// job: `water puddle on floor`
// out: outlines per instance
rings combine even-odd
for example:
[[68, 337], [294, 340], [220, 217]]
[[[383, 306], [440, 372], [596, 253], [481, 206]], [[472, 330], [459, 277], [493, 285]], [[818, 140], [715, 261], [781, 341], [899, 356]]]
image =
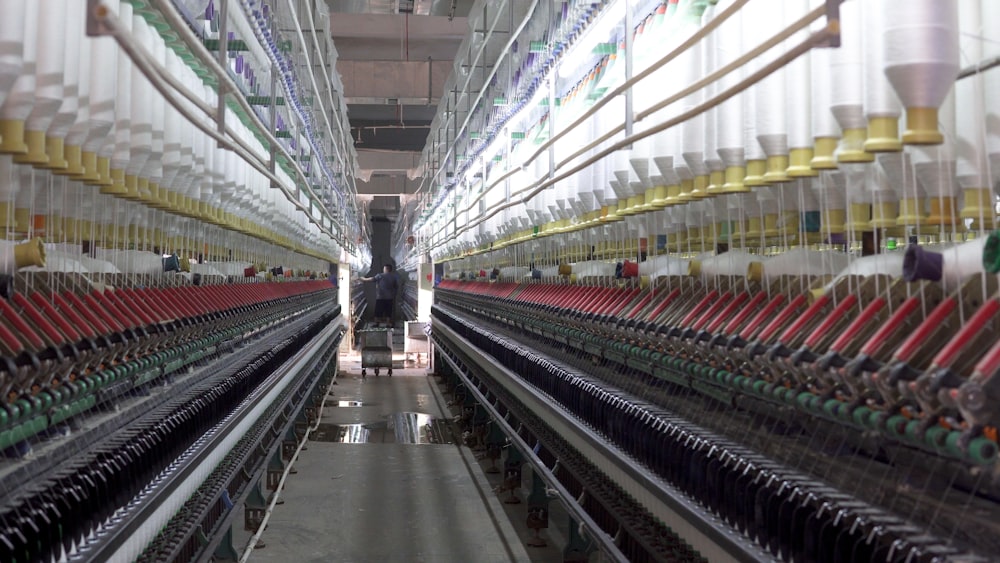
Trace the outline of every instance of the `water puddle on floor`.
[[334, 400], [328, 399], [325, 403], [325, 407], [341, 407], [348, 408], [353, 407], [374, 406], [374, 403], [366, 403], [362, 401], [346, 400]]
[[421, 413], [403, 412], [389, 415], [386, 420], [373, 423], [345, 424], [320, 424], [310, 437], [314, 440], [324, 442], [360, 444], [367, 443], [432, 444], [454, 444], [449, 421]]

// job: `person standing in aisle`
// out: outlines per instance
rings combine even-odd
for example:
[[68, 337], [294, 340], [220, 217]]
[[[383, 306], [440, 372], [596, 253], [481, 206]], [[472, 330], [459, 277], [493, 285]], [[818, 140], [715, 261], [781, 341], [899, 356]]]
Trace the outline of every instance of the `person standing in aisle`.
[[360, 279], [364, 282], [376, 281], [376, 299], [374, 315], [374, 319], [376, 323], [382, 322], [392, 326], [392, 320], [394, 309], [394, 303], [398, 290], [399, 283], [397, 274], [393, 270], [392, 264], [385, 264], [382, 273], [376, 275], [371, 277], [364, 277]]

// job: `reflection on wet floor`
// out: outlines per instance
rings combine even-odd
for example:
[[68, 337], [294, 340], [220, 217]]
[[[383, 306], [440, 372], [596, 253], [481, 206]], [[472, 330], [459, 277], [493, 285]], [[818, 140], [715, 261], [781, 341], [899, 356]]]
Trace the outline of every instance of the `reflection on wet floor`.
[[371, 403], [365, 403], [361, 401], [345, 400], [336, 401], [332, 400], [327, 400], [324, 406], [331, 407], [354, 407], [371, 406], [375, 406]]
[[449, 421], [421, 413], [402, 412], [389, 415], [385, 421], [363, 424], [320, 424], [311, 437], [317, 441], [358, 444], [367, 443], [434, 444], [450, 444], [454, 443]]

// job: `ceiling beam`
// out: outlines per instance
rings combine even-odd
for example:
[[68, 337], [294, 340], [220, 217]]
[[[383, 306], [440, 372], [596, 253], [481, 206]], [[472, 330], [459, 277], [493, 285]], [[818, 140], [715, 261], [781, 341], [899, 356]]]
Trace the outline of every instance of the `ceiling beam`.
[[404, 175], [397, 176], [372, 176], [367, 183], [360, 179], [357, 183], [357, 188], [359, 195], [367, 196], [376, 195], [389, 196], [410, 195], [415, 193], [419, 187], [421, 182], [421, 178], [410, 180]]
[[349, 98], [422, 99], [428, 104], [436, 104], [443, 94], [445, 83], [452, 69], [452, 61], [394, 61], [349, 60], [339, 59], [336, 66], [344, 86], [344, 95]]
[[370, 169], [380, 171], [389, 171], [403, 173], [418, 166], [421, 155], [419, 151], [390, 151], [392, 152], [359, 149], [357, 151], [359, 167], [363, 169]]
[[410, 40], [425, 39], [461, 42], [468, 31], [468, 22], [466, 18], [450, 18], [442, 16], [408, 17], [404, 15], [358, 13], [331, 13], [331, 32], [339, 53], [342, 38], [395, 39], [403, 38], [408, 34]]
[[352, 129], [352, 135], [355, 140], [355, 146], [358, 151], [368, 149], [402, 151], [422, 151], [426, 143], [426, 139], [429, 132], [429, 126], [425, 127], [416, 127], [368, 128]]

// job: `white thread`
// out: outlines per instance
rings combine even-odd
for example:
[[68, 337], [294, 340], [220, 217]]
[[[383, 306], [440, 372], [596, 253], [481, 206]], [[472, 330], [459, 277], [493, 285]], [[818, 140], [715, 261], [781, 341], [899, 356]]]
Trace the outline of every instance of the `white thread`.
[[827, 49], [814, 49], [809, 52], [810, 62], [810, 74], [812, 106], [812, 133], [815, 138], [836, 138], [841, 136], [840, 128], [830, 109], [832, 102], [831, 52]]
[[958, 21], [957, 2], [942, 2], [935, 0], [913, 0], [906, 2], [886, 2], [882, 4], [886, 31], [884, 37], [885, 59], [885, 73], [904, 106], [908, 108], [936, 108], [941, 104], [949, 91], [959, 70]]
[[[785, 75], [786, 107], [778, 110], [786, 112], [788, 138], [787, 143], [790, 148], [811, 148], [813, 144], [811, 114], [812, 110], [811, 87], [811, 58], [806, 54], [793, 61], [784, 69]], [[789, 25], [807, 12], [810, 6], [808, 0], [785, 0], [785, 25]], [[799, 43], [807, 37], [809, 33], [808, 28], [791, 36], [785, 43], [792, 45]]]
[[842, 129], [864, 128], [866, 124], [863, 115], [863, 102], [864, 98], [862, 80], [863, 69], [862, 62], [861, 6], [859, 0], [848, 0], [840, 6], [841, 24], [841, 47], [832, 51], [830, 65], [832, 83], [831, 110]]
[[[726, 166], [743, 166], [743, 159], [744, 138], [742, 125], [743, 121], [743, 95], [739, 94], [720, 105], [717, 111], [717, 151]], [[722, 24], [713, 35], [717, 37], [716, 62], [719, 67], [726, 66], [742, 54], [743, 10]], [[722, 77], [718, 85], [719, 91], [723, 91], [737, 84], [743, 77], [743, 70], [739, 69]], [[729, 2], [724, 2], [715, 8], [720, 11], [724, 10]]]
[[[705, 164], [709, 171], [723, 170], [723, 164], [716, 151], [717, 144], [716, 140], [717, 132], [717, 107], [713, 107], [704, 114], [703, 125], [703, 152]], [[710, 33], [702, 43], [702, 75], [710, 75], [716, 68], [718, 33]], [[703, 16], [703, 22], [708, 22], [715, 16], [716, 8], [713, 4], [709, 4]], [[712, 83], [705, 88], [705, 96], [709, 98], [713, 97], [717, 91], [717, 83]]]
[[846, 206], [846, 179], [843, 173], [839, 171], [824, 171], [820, 177], [820, 181], [814, 185], [822, 209], [827, 210], [843, 210]]
[[[1000, 180], [1000, 104], [992, 103], [987, 105], [985, 119], [987, 125], [985, 147], [989, 157], [988, 164], [992, 185]], [[990, 0], [981, 0], [983, 34], [987, 39], [982, 46], [984, 57], [995, 57], [1000, 56], [1000, 3]], [[982, 73], [985, 100], [1000, 100], [1000, 73], [992, 72]]]
[[878, 4], [866, 10], [862, 19], [864, 81], [865, 101], [865, 115], [870, 119], [874, 117], [898, 117], [900, 113], [899, 103], [884, 73], [885, 60], [884, 37], [885, 29], [883, 3], [894, 0], [877, 0]]
[[21, 43], [22, 49], [20, 73], [7, 91], [7, 97], [0, 109], [0, 118], [13, 120], [25, 120], [31, 112], [36, 89], [36, 78], [35, 74], [37, 57], [37, 50], [39, 38], [37, 33], [40, 7], [37, 2], [29, 2], [24, 8], [24, 16], [21, 24], [24, 29], [21, 36]]
[[[786, 68], [781, 68], [763, 80], [754, 87], [755, 94], [754, 117], [756, 121], [756, 138], [767, 156], [788, 154], [787, 122], [786, 117]], [[751, 20], [745, 28], [745, 50], [762, 43], [779, 31], [784, 25], [784, 1], [771, 6], [766, 10], [757, 9], [747, 13]], [[764, 67], [767, 61], [758, 59], [751, 63], [750, 67], [754, 70]]]
[[[984, 141], [986, 137], [986, 129], [984, 87], [983, 75], [979, 74], [955, 83], [957, 151], [956, 173], [959, 185], [968, 188], [985, 188], [991, 185], [987, 173], [988, 165]], [[979, 2], [966, 2], [959, 5], [960, 27], [966, 30], [977, 30], [982, 24], [982, 12]], [[960, 38], [960, 46], [963, 57], [963, 63], [974, 64], [983, 59], [982, 41], [970, 34], [962, 34]]]

